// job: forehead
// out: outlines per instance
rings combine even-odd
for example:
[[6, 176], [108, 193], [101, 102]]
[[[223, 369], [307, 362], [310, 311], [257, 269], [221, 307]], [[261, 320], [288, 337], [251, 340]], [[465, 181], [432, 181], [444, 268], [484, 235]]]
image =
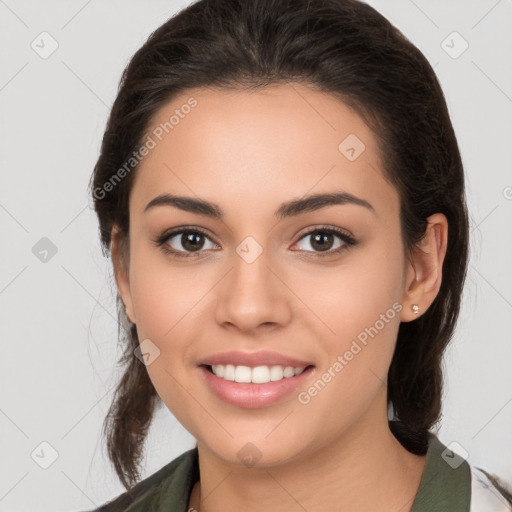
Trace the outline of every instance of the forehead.
[[158, 110], [151, 120], [146, 136], [152, 139], [154, 146], [139, 164], [131, 196], [134, 208], [141, 212], [149, 200], [161, 193], [176, 193], [211, 198], [234, 212], [239, 208], [261, 208], [281, 203], [283, 199], [301, 197], [308, 193], [343, 190], [372, 202], [398, 201], [396, 191], [384, 178], [377, 139], [358, 114], [334, 96], [299, 84], [284, 84], [251, 91], [196, 88], [181, 93]]

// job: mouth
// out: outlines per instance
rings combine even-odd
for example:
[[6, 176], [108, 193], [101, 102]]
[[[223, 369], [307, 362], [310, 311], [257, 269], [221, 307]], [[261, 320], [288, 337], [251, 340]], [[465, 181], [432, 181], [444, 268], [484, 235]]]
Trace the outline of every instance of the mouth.
[[224, 402], [233, 406], [251, 409], [270, 406], [289, 398], [313, 378], [317, 368], [310, 360], [298, 358], [289, 354], [266, 350], [251, 352], [234, 350], [215, 354], [211, 354], [197, 362], [200, 377], [207, 389]]
[[305, 386], [307, 382], [313, 375], [315, 371], [315, 365], [296, 367], [275, 365], [269, 366], [262, 365], [253, 367], [228, 364], [217, 364], [213, 365], [201, 364], [198, 368], [207, 387], [213, 394], [229, 405], [247, 409], [263, 408], [277, 404]]

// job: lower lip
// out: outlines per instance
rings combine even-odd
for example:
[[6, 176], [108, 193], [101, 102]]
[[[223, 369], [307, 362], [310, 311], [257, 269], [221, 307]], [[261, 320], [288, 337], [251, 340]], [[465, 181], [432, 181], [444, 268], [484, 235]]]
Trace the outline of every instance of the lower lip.
[[200, 366], [199, 369], [211, 390], [220, 398], [229, 404], [241, 407], [253, 409], [272, 405], [299, 388], [312, 372], [315, 368], [311, 365], [300, 374], [293, 377], [284, 378], [278, 381], [272, 381], [264, 384], [244, 383], [238, 383], [233, 381], [229, 381], [218, 377], [212, 373], [204, 366]]

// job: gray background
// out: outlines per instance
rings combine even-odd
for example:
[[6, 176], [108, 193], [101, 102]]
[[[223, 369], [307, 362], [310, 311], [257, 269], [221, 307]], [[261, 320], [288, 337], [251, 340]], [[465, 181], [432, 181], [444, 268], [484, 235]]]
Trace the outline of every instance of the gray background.
[[[100, 438], [102, 424], [118, 374], [115, 365], [118, 356], [114, 288], [109, 262], [101, 254], [95, 217], [85, 192], [123, 67], [148, 35], [188, 1], [46, 1], [0, 0], [0, 173], [0, 218], [3, 244], [0, 253], [0, 295], [2, 354], [0, 361], [1, 399], [0, 511], [88, 510], [124, 491], [107, 462]], [[512, 263], [512, 176], [511, 171], [512, 119], [512, 0], [370, 1], [425, 53], [437, 72], [445, 92], [465, 164], [471, 221], [472, 253], [459, 326], [446, 358], [447, 381], [440, 439], [447, 444], [457, 442], [453, 449], [512, 483]], [[158, 414], [148, 440], [143, 476], [148, 476], [194, 444], [193, 439], [165, 409]], [[39, 54], [50, 49], [52, 38], [59, 46], [47, 59]]]

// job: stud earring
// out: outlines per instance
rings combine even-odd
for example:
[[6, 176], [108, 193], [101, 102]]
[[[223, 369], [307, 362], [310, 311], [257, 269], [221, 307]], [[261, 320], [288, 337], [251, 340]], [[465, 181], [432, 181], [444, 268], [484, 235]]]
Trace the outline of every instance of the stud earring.
[[414, 314], [418, 314], [419, 312], [419, 306], [417, 304], [413, 304], [411, 307]]

